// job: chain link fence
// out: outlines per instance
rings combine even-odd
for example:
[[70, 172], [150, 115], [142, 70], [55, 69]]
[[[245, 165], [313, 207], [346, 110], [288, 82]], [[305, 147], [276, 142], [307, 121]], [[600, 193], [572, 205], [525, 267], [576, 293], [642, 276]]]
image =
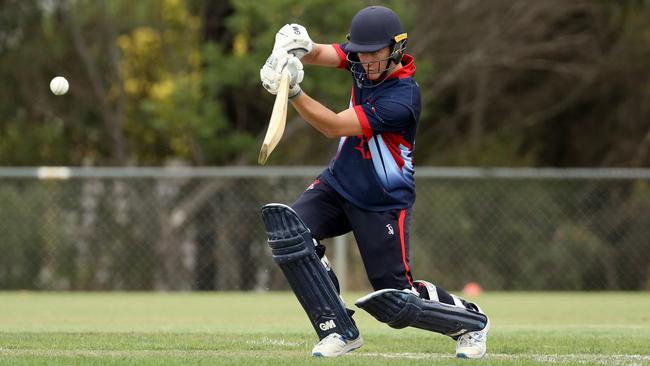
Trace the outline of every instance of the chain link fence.
[[[0, 168], [0, 289], [81, 290], [266, 290], [289, 289], [281, 273], [271, 259], [259, 210], [267, 202], [292, 203], [317, 175], [321, 168], [242, 168], [222, 168]], [[650, 169], [455, 169], [421, 168], [417, 172], [417, 198], [411, 225], [411, 259], [414, 278], [429, 280], [448, 289], [458, 289], [471, 280], [490, 290], [650, 290]], [[344, 240], [326, 242], [330, 259], [339, 270], [348, 289], [363, 290], [370, 288], [354, 241], [349, 234]]]

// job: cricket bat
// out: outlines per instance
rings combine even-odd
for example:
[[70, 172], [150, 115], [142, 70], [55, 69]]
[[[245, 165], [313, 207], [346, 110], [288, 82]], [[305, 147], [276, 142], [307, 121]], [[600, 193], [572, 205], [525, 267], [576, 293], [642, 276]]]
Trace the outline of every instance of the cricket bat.
[[285, 128], [288, 104], [289, 79], [291, 75], [286, 70], [282, 72], [281, 79], [267, 130], [260, 152], [258, 159], [258, 162], [261, 166], [265, 164], [269, 156], [279, 142], [283, 134]]

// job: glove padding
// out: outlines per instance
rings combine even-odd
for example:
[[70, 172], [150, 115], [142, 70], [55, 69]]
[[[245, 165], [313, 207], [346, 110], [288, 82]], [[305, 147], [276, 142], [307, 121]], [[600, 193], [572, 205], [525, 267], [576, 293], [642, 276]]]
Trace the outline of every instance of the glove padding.
[[275, 50], [268, 58], [263, 66], [260, 70], [260, 76], [263, 87], [271, 94], [276, 95], [281, 81], [282, 71], [286, 69], [290, 73], [289, 84], [289, 99], [297, 96], [301, 91], [299, 84], [303, 79], [304, 75], [303, 66], [299, 59], [292, 54], [288, 54], [283, 50]]
[[307, 30], [302, 25], [296, 24], [286, 24], [276, 33], [273, 51], [279, 50], [283, 50], [287, 53], [293, 54], [295, 56], [300, 59], [306, 54], [311, 52], [313, 48], [313, 43], [308, 34]]

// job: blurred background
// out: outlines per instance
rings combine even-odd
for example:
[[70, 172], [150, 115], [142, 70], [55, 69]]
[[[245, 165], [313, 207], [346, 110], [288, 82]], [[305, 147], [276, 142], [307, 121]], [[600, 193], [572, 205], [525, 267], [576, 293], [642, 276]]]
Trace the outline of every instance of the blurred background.
[[[411, 257], [415, 276], [454, 290], [474, 281], [489, 290], [650, 290], [650, 0], [437, 0], [433, 1], [251, 0], [0, 0], [0, 261], [0, 289], [81, 290], [262, 290], [289, 288], [269, 256], [258, 208], [270, 201], [291, 203], [329, 160], [337, 145], [314, 131], [290, 109], [284, 138], [264, 168], [254, 167], [274, 99], [259, 84], [259, 69], [272, 49], [275, 32], [287, 22], [304, 24], [313, 40], [320, 43], [344, 42], [352, 16], [365, 5], [388, 5], [400, 15], [409, 35], [408, 50], [415, 58], [423, 105], [415, 154], [418, 189], [411, 230]], [[345, 72], [307, 66], [303, 89], [335, 111], [347, 108], [351, 80]], [[369, 289], [352, 237], [328, 244], [349, 289]], [[59, 74], [71, 82], [68, 94], [55, 97], [49, 90], [50, 80]], [[70, 170], [47, 171], [38, 166], [70, 166]]]

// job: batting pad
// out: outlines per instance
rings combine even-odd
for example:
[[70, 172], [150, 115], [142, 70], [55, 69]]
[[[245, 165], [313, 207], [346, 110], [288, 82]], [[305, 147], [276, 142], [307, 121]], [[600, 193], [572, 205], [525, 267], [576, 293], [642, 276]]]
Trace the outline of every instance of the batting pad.
[[284, 204], [266, 204], [262, 209], [262, 216], [266, 227], [268, 238], [268, 243], [272, 250], [272, 258], [280, 267], [309, 318], [320, 339], [332, 333], [337, 333], [349, 339], [356, 339], [359, 335], [359, 331], [348, 314], [330, 278], [315, 251], [311, 235], [306, 226], [293, 209]]
[[402, 328], [410, 326], [447, 335], [455, 339], [465, 333], [483, 329], [487, 323], [487, 316], [481, 313], [461, 307], [430, 300], [426, 300], [407, 290], [383, 289], [364, 296], [356, 301], [356, 305], [365, 310], [378, 320], [394, 328]]

